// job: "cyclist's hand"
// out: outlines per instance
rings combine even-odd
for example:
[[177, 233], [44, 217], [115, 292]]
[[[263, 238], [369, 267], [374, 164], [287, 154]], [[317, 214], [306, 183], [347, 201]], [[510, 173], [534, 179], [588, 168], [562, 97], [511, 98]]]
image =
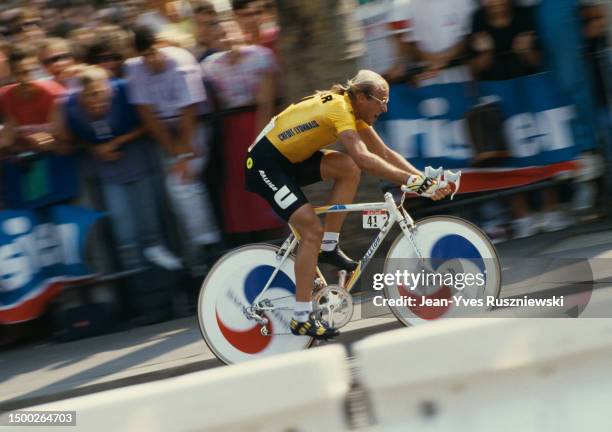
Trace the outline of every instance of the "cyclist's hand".
[[[441, 167], [435, 169], [431, 166], [427, 166], [424, 171], [424, 175], [435, 180], [440, 184], [439, 188], [440, 192], [446, 196], [450, 194], [450, 199], [452, 200], [459, 189], [461, 176], [461, 171], [455, 171], [445, 170]], [[440, 194], [435, 198], [439, 199]]]
[[415, 193], [421, 196], [430, 198], [435, 201], [440, 200], [452, 193], [452, 189], [444, 182], [440, 182], [433, 178], [420, 175], [410, 175], [407, 180], [406, 185], [402, 187], [403, 191]]
[[410, 175], [406, 182], [405, 188], [409, 191], [417, 194], [421, 196], [425, 196], [427, 197], [432, 196], [435, 194], [437, 187], [437, 183], [435, 179], [421, 175]]
[[449, 185], [445, 185], [436, 189], [431, 199], [435, 201], [443, 199], [453, 192]]

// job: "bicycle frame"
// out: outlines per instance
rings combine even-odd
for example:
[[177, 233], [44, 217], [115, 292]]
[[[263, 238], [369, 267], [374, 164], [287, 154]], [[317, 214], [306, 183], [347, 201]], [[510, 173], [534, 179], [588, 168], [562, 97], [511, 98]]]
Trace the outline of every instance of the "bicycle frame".
[[[364, 255], [360, 260], [356, 269], [347, 283], [345, 288], [349, 293], [355, 285], [364, 270], [394, 225], [398, 223], [402, 231], [410, 240], [421, 262], [423, 258], [412, 234], [415, 227], [413, 219], [400, 203], [399, 207], [390, 192], [384, 194], [385, 202], [353, 204], [339, 204], [314, 208], [316, 215], [331, 213], [354, 212], [368, 210], [386, 210], [389, 217], [372, 242]], [[260, 294], [254, 299], [251, 306], [263, 311], [270, 311], [276, 309], [274, 306], [268, 305], [262, 306], [258, 304], [262, 297], [269, 287], [283, 264], [287, 258], [295, 248], [298, 242], [299, 236], [293, 227], [290, 226], [292, 233], [285, 241], [281, 247], [278, 254], [282, 256], [279, 263], [274, 270]]]

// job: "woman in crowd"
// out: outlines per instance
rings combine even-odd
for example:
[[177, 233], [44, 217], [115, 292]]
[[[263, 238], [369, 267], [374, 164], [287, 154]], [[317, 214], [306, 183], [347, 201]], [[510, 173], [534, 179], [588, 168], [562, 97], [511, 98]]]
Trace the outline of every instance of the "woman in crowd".
[[[221, 118], [224, 137], [223, 170], [232, 176], [223, 175], [222, 189], [225, 232], [233, 234], [267, 230], [284, 226], [265, 202], [253, 194], [244, 191], [243, 160], [241, 156], [255, 139], [256, 134], [266, 125], [274, 113], [276, 95], [275, 78], [278, 70], [274, 55], [270, 49], [257, 45], [247, 45], [243, 34], [236, 22], [228, 21], [221, 24], [223, 29], [221, 43], [225, 50], [209, 56], [201, 63], [204, 77], [214, 92], [218, 110], [228, 113]], [[249, 237], [241, 240], [237, 238], [237, 242], [255, 240]], [[247, 219], [243, 214], [250, 214]]]

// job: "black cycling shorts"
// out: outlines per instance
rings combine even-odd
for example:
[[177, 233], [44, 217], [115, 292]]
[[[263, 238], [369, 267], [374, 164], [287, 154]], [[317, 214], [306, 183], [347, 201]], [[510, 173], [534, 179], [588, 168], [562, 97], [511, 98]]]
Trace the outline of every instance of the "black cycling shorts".
[[280, 153], [265, 136], [247, 153], [245, 164], [245, 181], [247, 190], [256, 193], [265, 199], [280, 217], [287, 221], [293, 213], [308, 201], [300, 187], [321, 181], [321, 162], [324, 152], [318, 151], [308, 159], [298, 163], [293, 163]]

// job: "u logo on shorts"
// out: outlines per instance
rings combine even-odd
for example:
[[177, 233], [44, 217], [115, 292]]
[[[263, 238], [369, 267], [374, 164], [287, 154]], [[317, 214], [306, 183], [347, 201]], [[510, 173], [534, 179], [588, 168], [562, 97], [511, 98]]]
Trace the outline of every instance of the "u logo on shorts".
[[286, 186], [284, 186], [276, 192], [274, 196], [274, 199], [281, 209], [285, 210], [298, 199], [295, 194], [291, 193], [290, 189]]
[[253, 166], [253, 161], [251, 157], [248, 157], [246, 161], [246, 167], [247, 169], [251, 169]]

